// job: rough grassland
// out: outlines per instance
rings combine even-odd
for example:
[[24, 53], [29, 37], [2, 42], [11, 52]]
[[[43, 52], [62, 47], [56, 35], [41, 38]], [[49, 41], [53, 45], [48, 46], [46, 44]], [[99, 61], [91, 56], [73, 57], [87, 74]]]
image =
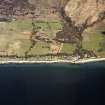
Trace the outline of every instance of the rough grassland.
[[[12, 55], [25, 56], [25, 52], [28, 50], [31, 45], [30, 36], [32, 29], [32, 25], [31, 23], [32, 21], [28, 19], [26, 20], [18, 20], [11, 22], [7, 23], [3, 22], [0, 23], [0, 55]], [[105, 40], [105, 35], [101, 33], [104, 31], [105, 31], [105, 25], [101, 24], [97, 24], [95, 27], [87, 29], [84, 33], [83, 36], [84, 40], [83, 41], [83, 48], [88, 50], [92, 50], [96, 52], [96, 54], [100, 56], [104, 56], [105, 58], [105, 44], [104, 46]], [[58, 21], [35, 21], [36, 28], [37, 27], [41, 27], [41, 28], [46, 34], [49, 38], [51, 38], [55, 37], [56, 33], [57, 32], [62, 29], [62, 26], [60, 22]], [[33, 47], [29, 53], [29, 55], [37, 55], [46, 54], [50, 52], [50, 45], [48, 43], [42, 42], [41, 41], [37, 43], [36, 46]], [[76, 47], [74, 44], [63, 44], [61, 49], [61, 53], [63, 53], [72, 54]]]
[[[19, 20], [8, 23], [2, 22], [0, 24], [0, 55], [13, 55], [24, 56], [26, 51], [28, 50], [31, 45], [30, 37], [32, 29], [32, 21], [28, 19], [26, 20]], [[57, 31], [61, 30], [62, 27], [61, 26], [60, 22], [55, 21], [51, 22], [43, 21], [35, 21], [36, 28], [37, 27], [41, 27], [41, 28], [46, 34], [49, 38], [51, 38], [55, 37]], [[29, 54], [37, 55], [40, 54], [47, 54], [49, 51], [48, 46], [50, 46], [46, 43], [42, 42], [38, 42], [36, 45]]]
[[101, 56], [105, 56], [105, 34], [101, 33], [105, 31], [105, 24], [101, 23], [98, 24], [92, 28], [90, 28], [85, 31], [83, 35], [84, 36], [83, 39], [84, 37], [83, 44], [84, 49], [91, 50], [93, 50], [97, 55]]

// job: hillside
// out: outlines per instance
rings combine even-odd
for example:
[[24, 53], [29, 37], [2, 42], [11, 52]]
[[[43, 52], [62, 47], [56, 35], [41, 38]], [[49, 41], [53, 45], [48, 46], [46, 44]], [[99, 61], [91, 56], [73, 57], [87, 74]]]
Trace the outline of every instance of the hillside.
[[62, 9], [61, 10], [62, 22], [63, 20], [64, 26], [63, 31], [65, 35], [63, 36], [67, 39], [68, 37], [69, 42], [73, 42], [75, 43], [76, 41], [77, 45], [77, 49], [78, 48], [77, 50], [79, 53], [83, 53], [81, 51], [82, 49], [84, 54], [84, 50], [82, 46], [83, 46], [82, 43], [84, 37], [83, 35], [84, 31], [90, 27], [94, 26], [95, 25], [105, 19], [105, 1], [103, 0], [91, 0], [93, 1], [89, 0], [69, 0], [66, 4], [64, 8]]
[[105, 1], [103, 0], [45, 0], [32, 0], [0, 0], [0, 59], [4, 60], [4, 58], [23, 58], [27, 59], [29, 58], [35, 60], [37, 59], [42, 60], [48, 59], [52, 60], [61, 59], [71, 59], [71, 57], [83, 58], [98, 57], [105, 57], [105, 20], [104, 22], [105, 14]]

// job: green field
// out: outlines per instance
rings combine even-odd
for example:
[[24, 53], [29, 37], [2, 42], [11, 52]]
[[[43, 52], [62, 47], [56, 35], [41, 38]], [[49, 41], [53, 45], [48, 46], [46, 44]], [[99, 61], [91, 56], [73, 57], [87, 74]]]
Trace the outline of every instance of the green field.
[[63, 49], [62, 47], [61, 53], [63, 53], [72, 54], [74, 51], [76, 47], [76, 45], [75, 44], [71, 44], [65, 43], [67, 44], [63, 44]]
[[101, 23], [102, 24], [97, 24], [95, 27], [87, 29], [84, 33], [83, 36], [84, 40], [83, 41], [83, 48], [85, 49], [94, 51], [97, 55], [101, 56], [105, 56], [105, 35], [101, 33], [105, 31], [105, 24]]
[[[31, 45], [30, 36], [32, 29], [32, 21], [28, 19], [26, 20], [19, 20], [8, 23], [3, 23], [5, 22], [0, 23], [1, 24], [0, 27], [0, 53], [5, 52], [5, 54], [6, 54], [10, 55], [15, 54], [19, 56], [25, 56], [25, 52], [28, 50]], [[36, 26], [37, 27], [41, 27], [41, 28], [46, 34], [49, 38], [51, 38], [55, 37], [57, 31], [61, 30], [62, 27], [59, 21], [51, 21], [53, 22], [45, 21], [36, 21], [34, 22]], [[45, 54], [49, 53], [49, 49], [44, 47], [48, 46], [46, 47], [50, 46], [47, 43], [39, 41], [40, 42], [36, 43], [35, 47], [30, 51], [29, 55], [32, 54], [32, 55]]]
[[[1, 22], [0, 25], [0, 55], [7, 55], [5, 54], [12, 55], [25, 56], [25, 52], [28, 50], [31, 45], [30, 36], [30, 34], [32, 30], [32, 21], [30, 19], [26, 19], [24, 20], [18, 20], [6, 23], [5, 22]], [[105, 35], [101, 33], [104, 31], [105, 31], [105, 25], [103, 25], [97, 24], [97, 26], [86, 30], [83, 35], [83, 40], [84, 38], [82, 45], [83, 43], [83, 48], [89, 50], [95, 51], [97, 55], [101, 56], [105, 56], [105, 45], [104, 47], [105, 41]], [[61, 22], [56, 20], [57, 21], [53, 20], [55, 21], [34, 21], [36, 27], [41, 27], [41, 28], [46, 34], [49, 38], [53, 38], [55, 37], [57, 32], [61, 30], [62, 28]], [[38, 41], [34, 47], [33, 47], [29, 53], [29, 55], [41, 55], [46, 54], [50, 52], [50, 45], [47, 43], [40, 41], [39, 42]], [[62, 47], [60, 53], [63, 53], [72, 54], [75, 49], [76, 49], [76, 45], [75, 44], [65, 43], [64, 42], [63, 46], [61, 42]]]

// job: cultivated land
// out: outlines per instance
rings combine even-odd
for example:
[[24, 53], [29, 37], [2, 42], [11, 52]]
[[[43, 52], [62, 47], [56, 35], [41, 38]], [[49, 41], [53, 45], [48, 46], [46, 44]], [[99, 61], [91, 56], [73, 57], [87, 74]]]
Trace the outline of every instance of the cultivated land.
[[101, 57], [105, 57], [105, 35], [104, 30], [105, 32], [105, 26], [104, 22], [97, 24], [93, 27], [89, 28], [84, 32], [84, 35], [83, 40], [84, 38], [83, 43], [83, 48], [89, 50], [93, 50], [96, 54], [96, 55]]
[[[10, 22], [6, 23], [8, 22], [1, 22], [0, 25], [0, 55], [8, 55], [8, 56], [10, 55], [25, 56], [25, 53], [31, 45], [30, 36], [31, 36], [32, 28], [32, 23], [31, 19], [27, 19], [23, 20], [19, 19], [21, 20], [18, 20]], [[37, 27], [41, 27], [41, 30], [43, 30], [48, 38], [52, 38], [55, 37], [57, 31], [61, 30], [62, 27], [59, 21], [36, 21], [34, 22], [36, 26]], [[33, 47], [29, 53], [30, 56], [30, 54], [34, 55], [37, 55], [46, 54], [50, 52], [50, 44], [46, 43], [42, 41], [38, 41], [34, 47]]]
[[[32, 20], [30, 19], [18, 19], [18, 20], [10, 22], [0, 22], [0, 56], [14, 56], [16, 55], [18, 57], [25, 57], [25, 53], [30, 47], [32, 43], [30, 39], [31, 34], [32, 30]], [[105, 35], [104, 33], [105, 29], [105, 25], [103, 21], [102, 23], [97, 24], [93, 27], [92, 28], [88, 28], [83, 34], [83, 49], [90, 50], [94, 51], [96, 55], [101, 57], [105, 57]], [[36, 27], [41, 27], [41, 29], [46, 35], [49, 39], [51, 39], [55, 37], [57, 32], [58, 32], [62, 29], [62, 25], [60, 21], [59, 20], [45, 21], [39, 20], [34, 21]], [[52, 46], [53, 44], [42, 41], [38, 41], [35, 46], [31, 49], [27, 55], [30, 56], [38, 56], [45, 55], [51, 53], [51, 52], [53, 48]], [[72, 55], [76, 48], [76, 45], [71, 43], [59, 43], [55, 46], [53, 47], [58, 47], [60, 50], [59, 54], [60, 53], [68, 54], [69, 56]], [[58, 58], [53, 57], [52, 60]], [[59, 57], [57, 57], [60, 59], [63, 59]]]

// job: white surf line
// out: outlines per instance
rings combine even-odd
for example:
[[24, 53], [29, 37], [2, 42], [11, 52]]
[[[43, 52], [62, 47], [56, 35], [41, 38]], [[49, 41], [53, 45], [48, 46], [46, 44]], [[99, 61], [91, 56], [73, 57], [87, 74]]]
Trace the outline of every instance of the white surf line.
[[53, 63], [65, 63], [76, 64], [80, 64], [89, 63], [90, 62], [91, 63], [92, 62], [105, 61], [105, 58], [93, 58], [95, 59], [91, 58], [89, 59], [81, 59], [76, 61], [70, 60], [54, 60], [50, 61], [52, 60], [44, 61], [37, 61], [31, 60], [33, 61], [28, 60], [24, 61], [26, 60], [22, 60], [18, 61], [14, 60], [10, 61], [12, 60], [4, 61], [0, 61], [0, 64], [12, 64], [10, 63], [15, 64], [13, 63], [22, 64], [26, 64], [24, 63], [28, 64], [27, 63], [31, 64], [35, 64], [39, 63], [37, 64], [42, 63], [48, 64]]
[[19, 64], [23, 64], [27, 63], [32, 64], [32, 63], [34, 64], [37, 63], [35, 64], [39, 63], [37, 64], [42, 63], [47, 63], [45, 64], [55, 63], [73, 63], [73, 62], [66, 60], [61, 60], [49, 61], [19, 61], [13, 60], [15, 61], [0, 61], [0, 64], [12, 64], [10, 63], [14, 64], [15, 63]]
[[89, 58], [91, 59], [81, 59], [74, 62], [74, 63], [79, 64], [80, 62], [80, 64], [84, 63], [95, 62], [101, 61], [105, 61], [105, 58], [93, 58], [95, 59]]

